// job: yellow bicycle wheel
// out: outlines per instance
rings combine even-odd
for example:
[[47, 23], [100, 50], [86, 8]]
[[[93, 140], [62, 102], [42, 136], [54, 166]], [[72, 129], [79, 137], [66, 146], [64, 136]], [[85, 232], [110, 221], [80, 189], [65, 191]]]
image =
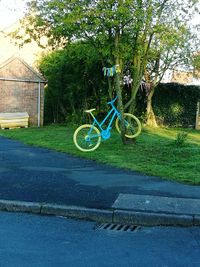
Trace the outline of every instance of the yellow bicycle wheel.
[[88, 152], [93, 151], [99, 147], [101, 140], [101, 136], [100, 132], [96, 127], [89, 124], [84, 124], [77, 128], [74, 133], [73, 138], [74, 143], [78, 149], [84, 152]]
[[[140, 133], [142, 128], [141, 124], [138, 118], [135, 116], [129, 113], [124, 113], [125, 132], [125, 136], [128, 138], [133, 138], [137, 137]], [[122, 125], [121, 124], [121, 119], [120, 121], [117, 117], [115, 125], [118, 132], [121, 133], [121, 129]]]

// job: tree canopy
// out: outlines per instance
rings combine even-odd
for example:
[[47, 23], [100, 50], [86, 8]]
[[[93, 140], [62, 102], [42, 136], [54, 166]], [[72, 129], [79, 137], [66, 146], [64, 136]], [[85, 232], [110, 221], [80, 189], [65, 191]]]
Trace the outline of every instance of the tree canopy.
[[[188, 37], [190, 32], [190, 28], [188, 24], [195, 12], [198, 12], [198, 0], [93, 0], [31, 0], [27, 8], [26, 18], [23, 23], [28, 35], [39, 42], [42, 36], [47, 36], [49, 43], [52, 47], [65, 46], [71, 42], [79, 40], [86, 40], [95, 48], [101, 59], [102, 66], [109, 67], [117, 64], [122, 73], [117, 72], [113, 79], [112, 77], [113, 87], [118, 96], [118, 106], [122, 114], [125, 107], [130, 109], [128, 110], [133, 112], [136, 95], [139, 88], [146, 69], [154, 62], [154, 65], [160, 59], [162, 59], [163, 68], [172, 63], [172, 59], [177, 62], [183, 56], [182, 49], [184, 47], [186, 38], [189, 46]], [[124, 107], [122, 100], [122, 88], [121, 81], [123, 73], [127, 68], [130, 68], [133, 81], [131, 88], [130, 98]], [[192, 39], [188, 51], [193, 52]], [[185, 49], [184, 56], [185, 60], [189, 54], [185, 57]]]
[[182, 44], [181, 40], [189, 30], [187, 23], [193, 16], [198, 3], [198, 0], [119, 0], [37, 0], [33, 0], [28, 3], [26, 18], [23, 23], [29, 36], [39, 42], [42, 36], [48, 36], [49, 45], [56, 47], [61, 45], [65, 46], [69, 42], [77, 40], [87, 40], [93, 45], [102, 58], [102, 63], [106, 66], [111, 66], [115, 64], [120, 64], [120, 68], [123, 70], [126, 64], [131, 61], [133, 65], [133, 74], [134, 86], [132, 95], [133, 99], [141, 80], [145, 68], [148, 62], [159, 55], [164, 55], [164, 60], [173, 54], [164, 54], [169, 47], [173, 47], [175, 54], [179, 43], [179, 51]]

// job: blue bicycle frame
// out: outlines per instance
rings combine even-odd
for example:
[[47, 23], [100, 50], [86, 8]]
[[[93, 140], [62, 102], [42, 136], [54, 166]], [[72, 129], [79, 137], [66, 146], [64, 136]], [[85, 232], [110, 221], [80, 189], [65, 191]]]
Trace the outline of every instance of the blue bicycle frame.
[[[90, 136], [90, 135], [94, 126], [97, 124], [101, 132], [101, 136], [103, 140], [108, 140], [106, 139], [110, 138], [110, 130], [112, 129], [111, 124], [112, 126], [113, 121], [117, 115], [120, 119], [120, 113], [116, 108], [114, 105], [115, 100], [116, 102], [117, 97], [116, 97], [111, 101], [106, 104], [110, 104], [112, 108], [111, 109], [101, 123], [98, 122], [96, 118], [95, 118], [93, 114], [92, 116], [94, 120], [91, 128], [89, 132], [88, 131], [88, 136], [92, 137]], [[106, 129], [103, 129], [102, 127], [106, 121], [111, 115], [112, 113], [112, 116], [108, 125]], [[92, 136], [95, 137], [93, 134]], [[97, 135], [96, 136], [97, 138]]]

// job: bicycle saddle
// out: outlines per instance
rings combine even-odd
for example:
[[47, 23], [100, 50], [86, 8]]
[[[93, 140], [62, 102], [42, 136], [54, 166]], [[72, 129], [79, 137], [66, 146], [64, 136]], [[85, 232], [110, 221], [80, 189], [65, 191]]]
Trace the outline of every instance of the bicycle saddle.
[[92, 108], [94, 109], [86, 110], [84, 112], [88, 113], [92, 113], [91, 112], [96, 110], [96, 108]]

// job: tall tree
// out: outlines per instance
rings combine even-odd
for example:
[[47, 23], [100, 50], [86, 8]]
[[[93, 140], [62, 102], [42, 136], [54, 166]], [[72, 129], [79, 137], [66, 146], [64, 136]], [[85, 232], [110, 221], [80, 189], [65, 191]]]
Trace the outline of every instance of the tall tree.
[[[193, 56], [194, 51], [197, 49], [196, 44], [198, 40], [197, 36], [191, 32], [189, 28], [185, 25], [173, 25], [172, 23], [170, 28], [165, 24], [162, 31], [155, 34], [154, 39], [151, 46], [151, 50], [149, 54], [149, 59], [144, 74], [144, 78], [146, 85], [147, 104], [146, 117], [146, 124], [149, 126], [157, 127], [157, 123], [155, 117], [152, 105], [152, 99], [154, 94], [155, 88], [161, 81], [167, 70], [172, 71], [177, 68], [190, 68], [192, 62], [194, 57]], [[190, 41], [193, 40], [193, 42]]]

